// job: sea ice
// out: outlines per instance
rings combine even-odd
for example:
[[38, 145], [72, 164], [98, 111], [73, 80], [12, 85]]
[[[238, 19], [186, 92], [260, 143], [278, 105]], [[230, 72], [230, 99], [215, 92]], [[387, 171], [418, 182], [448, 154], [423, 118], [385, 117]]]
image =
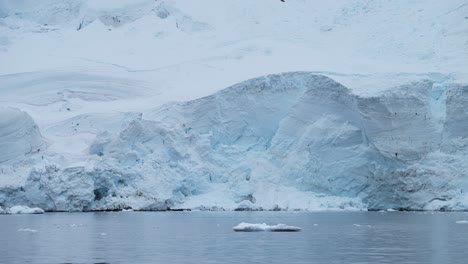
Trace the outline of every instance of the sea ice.
[[82, 224], [69, 224], [68, 226], [73, 228], [74, 227], [80, 227], [84, 225]]
[[457, 224], [468, 224], [468, 221], [466, 220], [462, 220], [460, 221], [456, 221]]
[[22, 229], [19, 229], [16, 231], [23, 232], [37, 233], [38, 231], [34, 229], [26, 228], [20, 228]]
[[298, 227], [294, 226], [290, 226], [283, 224], [272, 225], [268, 225], [264, 223], [261, 224], [257, 223], [247, 223], [243, 222], [232, 228], [234, 231], [239, 232], [254, 232], [261, 231], [282, 232], [294, 232], [301, 231], [302, 229]]
[[44, 212], [44, 210], [40, 208], [32, 208], [25, 206], [14, 206], [9, 209], [11, 214], [43, 214]]

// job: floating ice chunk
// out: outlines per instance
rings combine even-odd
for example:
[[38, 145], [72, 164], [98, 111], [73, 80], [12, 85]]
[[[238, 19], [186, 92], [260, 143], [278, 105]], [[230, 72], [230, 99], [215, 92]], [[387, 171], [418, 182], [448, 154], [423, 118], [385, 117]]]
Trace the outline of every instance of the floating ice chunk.
[[98, 235], [103, 236], [107, 236], [107, 233], [101, 233]]
[[457, 224], [468, 224], [468, 221], [466, 220], [462, 220], [460, 221], [456, 221]]
[[40, 208], [32, 208], [25, 206], [14, 206], [9, 209], [11, 214], [43, 214], [44, 212], [44, 210]]
[[386, 210], [388, 211], [386, 212], [396, 212], [397, 210], [390, 208]]
[[234, 231], [239, 232], [252, 232], [261, 231], [282, 232], [294, 232], [301, 231], [301, 228], [293, 226], [289, 226], [284, 224], [270, 225], [268, 225], [264, 223], [261, 224], [257, 223], [247, 223], [243, 222], [232, 228]]
[[354, 226], [359, 227], [373, 227], [370, 225], [365, 225], [357, 224], [353, 224]]
[[233, 230], [237, 232], [240, 231], [249, 232], [262, 231], [266, 231], [269, 227], [270, 226], [264, 223], [262, 224], [256, 224], [241, 222], [243, 223], [238, 224], [237, 226], [233, 227]]
[[386, 213], [386, 211], [384, 210], [380, 210], [379, 213]]
[[69, 224], [68, 226], [73, 228], [74, 227], [80, 227], [84, 225], [82, 224]]
[[121, 212], [134, 212], [134, 210], [130, 208], [131, 209], [122, 209]]
[[23, 232], [37, 233], [38, 231], [34, 229], [26, 228], [20, 228], [22, 229], [19, 229], [16, 231]]

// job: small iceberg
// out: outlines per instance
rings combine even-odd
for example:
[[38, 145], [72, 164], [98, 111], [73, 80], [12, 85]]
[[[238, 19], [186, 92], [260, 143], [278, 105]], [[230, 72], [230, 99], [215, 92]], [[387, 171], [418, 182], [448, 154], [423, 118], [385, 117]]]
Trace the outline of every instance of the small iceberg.
[[44, 210], [40, 208], [32, 208], [25, 206], [14, 206], [10, 208], [9, 211], [12, 214], [43, 214], [44, 212]]
[[239, 232], [255, 232], [260, 231], [281, 232], [297, 232], [302, 230], [301, 228], [294, 226], [290, 226], [283, 224], [272, 225], [268, 225], [264, 223], [261, 224], [257, 223], [247, 223], [243, 222], [232, 228], [234, 231]]
[[68, 226], [72, 228], [76, 227], [80, 227], [84, 225], [82, 224], [69, 224]]
[[353, 224], [354, 226], [359, 227], [373, 227], [370, 225], [365, 225], [357, 224]]
[[468, 224], [468, 221], [466, 220], [462, 220], [460, 221], [456, 221], [456, 224]]
[[24, 232], [35, 233], [39, 232], [37, 230], [28, 228], [23, 228], [16, 230], [19, 232]]

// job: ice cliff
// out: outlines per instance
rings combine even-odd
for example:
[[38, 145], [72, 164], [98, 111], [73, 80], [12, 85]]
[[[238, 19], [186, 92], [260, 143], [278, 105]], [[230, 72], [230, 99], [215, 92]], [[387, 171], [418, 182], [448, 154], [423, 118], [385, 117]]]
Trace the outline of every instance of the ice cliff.
[[191, 101], [170, 103], [142, 113], [90, 114], [77, 116], [47, 129], [48, 133], [60, 136], [92, 135], [86, 155], [78, 156], [68, 155], [47, 149], [37, 127], [30, 116], [18, 110], [7, 108], [0, 110], [0, 167], [2, 180], [0, 184], [0, 206], [9, 207], [20, 204], [55, 211], [108, 210], [112, 209], [163, 210], [170, 208], [253, 210], [385, 209], [390, 208], [460, 210], [468, 209], [467, 145], [468, 141], [468, 86], [424, 80], [389, 89], [374, 98], [354, 95], [349, 89], [330, 78], [306, 72], [291, 72], [260, 77], [237, 84], [209, 96]]
[[26, 113], [17, 109], [11, 108], [0, 108], [0, 164], [1, 164], [27, 154], [40, 151], [40, 148], [44, 145], [44, 141], [41, 137], [39, 130], [30, 116]]

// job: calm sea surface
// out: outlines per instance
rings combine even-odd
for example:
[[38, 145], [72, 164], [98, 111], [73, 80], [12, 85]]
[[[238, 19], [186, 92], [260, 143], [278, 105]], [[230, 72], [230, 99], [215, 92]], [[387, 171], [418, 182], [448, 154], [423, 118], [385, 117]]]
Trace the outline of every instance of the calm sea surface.
[[[322, 212], [318, 213], [268, 212], [117, 212], [115, 213], [47, 213], [43, 215], [0, 215], [0, 263], [270, 263], [430, 263], [443, 264], [468, 263], [468, 224], [456, 224], [456, 221], [468, 220], [468, 213], [442, 213], [394, 212], [388, 213], [366, 212]], [[233, 232], [232, 227], [241, 222], [294, 225], [303, 228], [302, 232], [291, 233], [259, 232]]]

